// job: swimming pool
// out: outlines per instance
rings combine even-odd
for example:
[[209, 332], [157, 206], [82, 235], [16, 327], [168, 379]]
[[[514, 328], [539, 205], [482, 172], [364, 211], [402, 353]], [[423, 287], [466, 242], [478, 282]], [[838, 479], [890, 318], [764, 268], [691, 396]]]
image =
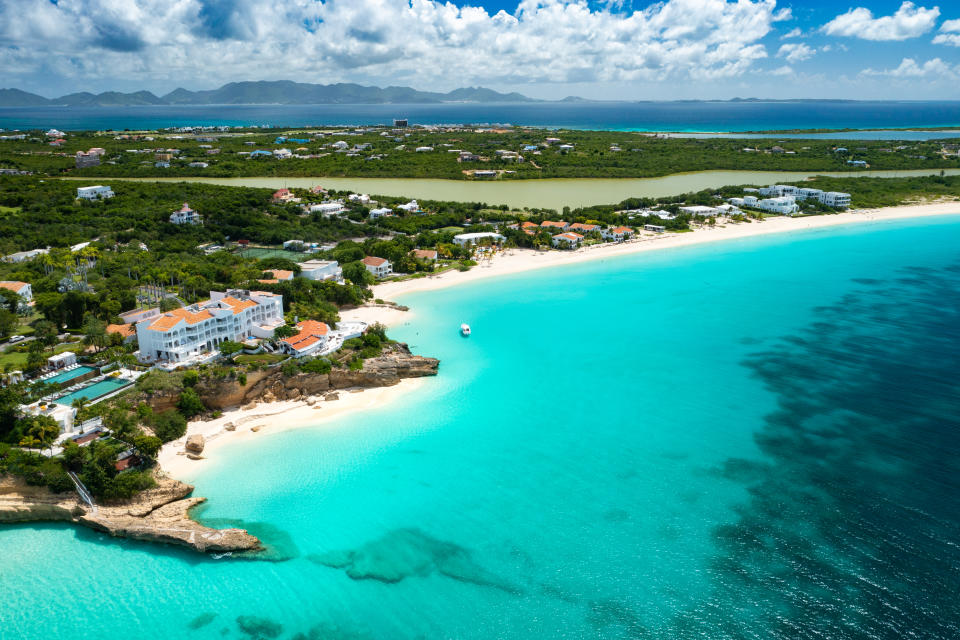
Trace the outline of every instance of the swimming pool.
[[63, 383], [94, 371], [94, 368], [86, 366], [80, 366], [70, 370], [64, 371], [44, 380], [45, 383]]
[[55, 400], [56, 403], [70, 406], [74, 400], [84, 397], [89, 401], [94, 401], [103, 396], [107, 395], [132, 384], [130, 380], [111, 378], [106, 379], [75, 391]]

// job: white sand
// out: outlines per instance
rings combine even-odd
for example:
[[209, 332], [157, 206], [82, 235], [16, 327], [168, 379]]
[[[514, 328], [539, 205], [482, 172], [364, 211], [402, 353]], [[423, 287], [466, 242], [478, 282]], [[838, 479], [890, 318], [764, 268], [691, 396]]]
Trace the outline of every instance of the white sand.
[[[221, 417], [211, 421], [193, 421], [188, 424], [187, 433], [183, 438], [164, 444], [158, 456], [160, 466], [169, 474], [178, 479], [186, 479], [196, 472], [216, 463], [218, 450], [226, 443], [255, 441], [283, 431], [306, 427], [330, 427], [334, 421], [356, 411], [369, 410], [386, 404], [417, 389], [424, 379], [403, 379], [398, 385], [360, 390], [339, 390], [339, 400], [324, 401], [319, 395], [314, 406], [310, 406], [304, 400], [261, 403], [252, 409], [236, 409], [225, 411]], [[187, 437], [196, 434], [203, 435], [206, 441], [201, 460], [192, 460], [183, 455]], [[229, 422], [236, 426], [234, 431], [227, 431], [226, 426]]]
[[[749, 223], [731, 223], [715, 227], [704, 227], [692, 232], [673, 234], [647, 234], [623, 243], [594, 245], [571, 251], [519, 249], [510, 249], [488, 261], [465, 272], [453, 270], [427, 277], [403, 281], [390, 281], [373, 286], [374, 298], [392, 301], [407, 293], [440, 289], [450, 286], [547, 267], [570, 264], [628, 254], [701, 244], [711, 242], [777, 233], [782, 233], [852, 224], [868, 224], [891, 219], [924, 217], [937, 215], [960, 214], [960, 202], [940, 202], [940, 203], [872, 209], [856, 210], [839, 214], [797, 218], [777, 217]], [[380, 307], [364, 307], [365, 321], [379, 321], [388, 326], [409, 321], [402, 313]]]

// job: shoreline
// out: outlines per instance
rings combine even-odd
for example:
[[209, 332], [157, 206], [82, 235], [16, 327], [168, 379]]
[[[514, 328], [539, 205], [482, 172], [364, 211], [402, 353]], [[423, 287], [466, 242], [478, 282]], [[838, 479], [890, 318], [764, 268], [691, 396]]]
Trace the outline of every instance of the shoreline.
[[[388, 281], [372, 287], [374, 298], [393, 301], [395, 297], [425, 291], [430, 291], [491, 278], [523, 273], [534, 270], [634, 254], [758, 236], [787, 233], [839, 226], [875, 223], [889, 220], [919, 218], [946, 215], [960, 215], [960, 200], [926, 204], [855, 210], [837, 214], [794, 218], [786, 217], [770, 217], [761, 222], [741, 223], [730, 223], [712, 228], [706, 227], [686, 233], [669, 233], [633, 239], [619, 244], [601, 244], [570, 251], [519, 249], [510, 249], [465, 272], [450, 270], [436, 275], [402, 281]], [[412, 317], [409, 312], [403, 312], [383, 306], [366, 306], [344, 312], [345, 320], [363, 319], [368, 322], [380, 322], [387, 326], [394, 326]]]

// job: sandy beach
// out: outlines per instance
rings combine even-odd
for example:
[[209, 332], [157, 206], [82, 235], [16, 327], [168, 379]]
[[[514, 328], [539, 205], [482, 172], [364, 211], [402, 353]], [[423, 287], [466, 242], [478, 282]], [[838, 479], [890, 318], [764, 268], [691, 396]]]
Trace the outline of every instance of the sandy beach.
[[[960, 214], [960, 202], [940, 202], [929, 204], [855, 210], [839, 214], [797, 218], [783, 217], [768, 218], [761, 222], [737, 223], [700, 228], [692, 232], [673, 234], [644, 234], [640, 237], [618, 244], [593, 245], [572, 251], [538, 251], [530, 249], [510, 249], [466, 272], [451, 270], [432, 276], [402, 281], [389, 281], [372, 287], [374, 298], [395, 301], [402, 295], [414, 292], [434, 290], [484, 279], [555, 266], [571, 264], [629, 254], [779, 233], [784, 233], [853, 224], [866, 224], [895, 219], [927, 217], [941, 215]], [[408, 322], [408, 314], [385, 307], [363, 307], [343, 314], [346, 319], [362, 319], [368, 322], [378, 321], [388, 326]]]
[[[393, 301], [408, 293], [433, 290], [548, 267], [571, 264], [648, 251], [655, 251], [719, 241], [853, 224], [869, 224], [889, 220], [955, 214], [960, 214], [960, 202], [944, 202], [930, 204], [850, 211], [842, 214], [798, 218], [776, 217], [759, 222], [732, 224], [698, 229], [692, 232], [676, 234], [645, 234], [638, 238], [616, 245], [602, 244], [571, 251], [539, 251], [527, 249], [510, 249], [465, 272], [454, 270], [418, 279], [386, 282], [373, 287], [374, 299]], [[370, 389], [359, 392], [340, 391], [340, 400], [330, 401], [317, 400], [312, 407], [302, 400], [259, 404], [254, 408], [229, 410], [216, 420], [189, 422], [187, 435], [164, 446], [158, 457], [162, 468], [177, 479], [188, 479], [192, 473], [205, 468], [217, 460], [216, 452], [224, 443], [252, 440], [290, 429], [308, 427], [331, 427], [335, 421], [355, 411], [381, 406], [414, 390], [423, 383], [422, 379], [406, 379], [396, 386]], [[393, 306], [375, 303], [341, 312], [342, 319], [349, 321], [379, 322], [387, 326], [410, 324], [415, 319], [415, 310], [404, 311]], [[186, 436], [203, 434], [206, 442], [202, 460], [190, 460], [183, 453]], [[231, 424], [236, 428], [232, 432], [226, 428]]]
[[[158, 461], [162, 469], [175, 479], [188, 480], [193, 474], [223, 460], [217, 454], [225, 443], [250, 442], [281, 432], [305, 427], [330, 428], [336, 420], [357, 411], [369, 410], [389, 403], [419, 388], [424, 380], [420, 378], [403, 379], [395, 386], [339, 391], [339, 399], [327, 401], [318, 396], [312, 406], [305, 400], [259, 403], [255, 408], [226, 410], [220, 418], [207, 421], [190, 421], [185, 437], [164, 444], [158, 456]], [[206, 440], [201, 459], [193, 460], [184, 455], [184, 447], [188, 436], [200, 434]], [[227, 429], [232, 424], [233, 430]]]

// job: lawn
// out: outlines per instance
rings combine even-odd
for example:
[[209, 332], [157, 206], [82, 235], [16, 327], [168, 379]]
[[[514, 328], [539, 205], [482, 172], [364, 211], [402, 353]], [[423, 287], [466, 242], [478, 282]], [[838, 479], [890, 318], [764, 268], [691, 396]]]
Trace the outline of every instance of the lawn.
[[235, 357], [234, 362], [238, 364], [274, 364], [283, 360], [288, 356], [276, 354], [260, 353], [262, 354], [242, 354]]

